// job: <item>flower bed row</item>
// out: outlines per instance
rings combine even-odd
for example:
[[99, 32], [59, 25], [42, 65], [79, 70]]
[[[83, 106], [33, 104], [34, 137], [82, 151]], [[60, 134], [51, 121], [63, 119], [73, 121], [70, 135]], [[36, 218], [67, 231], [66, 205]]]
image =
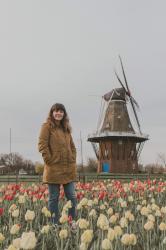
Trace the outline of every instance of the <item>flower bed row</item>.
[[115, 180], [111, 180], [87, 183], [76, 183], [77, 207], [77, 211], [76, 230], [72, 229], [73, 221], [68, 215], [68, 211], [72, 205], [70, 201], [66, 202], [62, 185], [61, 189], [59, 203], [59, 207], [61, 214], [60, 220], [61, 226], [54, 227], [51, 223], [51, 214], [47, 207], [48, 197], [48, 190], [46, 185], [40, 185], [12, 184], [0, 186], [0, 249], [12, 250], [29, 249], [51, 250], [55, 249], [60, 250], [76, 249], [85, 250], [90, 249], [94, 250], [98, 249], [109, 250], [132, 249], [139, 250], [162, 250], [166, 249], [166, 182], [161, 180], [159, 181], [149, 179], [143, 182], [138, 180], [125, 183]]

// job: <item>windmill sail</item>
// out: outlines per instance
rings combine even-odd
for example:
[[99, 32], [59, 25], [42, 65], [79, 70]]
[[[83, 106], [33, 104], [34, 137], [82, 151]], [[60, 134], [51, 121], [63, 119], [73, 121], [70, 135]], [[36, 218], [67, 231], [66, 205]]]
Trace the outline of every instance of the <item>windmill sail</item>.
[[128, 94], [130, 101], [134, 114], [137, 124], [140, 134], [142, 134], [139, 120], [137, 114], [134, 104], [133, 99], [131, 96], [130, 89], [129, 89], [125, 73], [121, 57], [119, 56], [120, 61], [121, 65], [124, 78], [128, 93]]

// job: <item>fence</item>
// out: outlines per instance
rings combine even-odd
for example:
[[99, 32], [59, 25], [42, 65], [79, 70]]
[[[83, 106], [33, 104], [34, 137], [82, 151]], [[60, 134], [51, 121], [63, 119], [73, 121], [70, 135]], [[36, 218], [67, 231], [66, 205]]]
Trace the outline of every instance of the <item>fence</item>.
[[[77, 177], [77, 181], [87, 182], [103, 180], [107, 180], [112, 179], [125, 181], [136, 180], [145, 180], [149, 178], [151, 179], [155, 179], [160, 180], [158, 179], [166, 180], [166, 174], [127, 174], [115, 173], [117, 174], [109, 173], [78, 173]], [[10, 183], [29, 182], [36, 182], [41, 183], [42, 181], [42, 176], [40, 175], [17, 175], [19, 176], [11, 175], [1, 175], [0, 178], [0, 183]]]

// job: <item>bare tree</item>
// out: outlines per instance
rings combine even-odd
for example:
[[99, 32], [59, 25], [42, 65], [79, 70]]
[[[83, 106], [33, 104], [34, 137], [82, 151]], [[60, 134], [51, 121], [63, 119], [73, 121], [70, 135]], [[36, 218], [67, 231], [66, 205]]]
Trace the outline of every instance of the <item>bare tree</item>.
[[151, 174], [156, 173], [160, 174], [164, 172], [164, 169], [162, 165], [160, 165], [162, 164], [153, 163], [145, 165], [145, 171], [150, 174], [151, 172]]
[[24, 160], [24, 164], [23, 169], [29, 174], [35, 174], [35, 164], [30, 160]]
[[77, 169], [79, 173], [95, 172], [97, 172], [98, 162], [96, 159], [92, 158], [88, 158], [87, 163], [87, 164], [82, 167], [82, 163], [78, 164], [77, 165]]
[[96, 159], [92, 158], [88, 158], [87, 167], [87, 168], [93, 172], [96, 172], [97, 171], [98, 163]]
[[160, 162], [164, 167], [166, 170], [166, 155], [162, 153], [159, 153], [158, 156], [158, 158]]
[[35, 172], [34, 167], [34, 163], [30, 160], [23, 159], [23, 157], [18, 153], [12, 153], [8, 154], [1, 154], [0, 157], [0, 165], [3, 165], [7, 167], [7, 171], [8, 173], [11, 172], [17, 175], [19, 174], [19, 170], [23, 169], [28, 173], [34, 174]]

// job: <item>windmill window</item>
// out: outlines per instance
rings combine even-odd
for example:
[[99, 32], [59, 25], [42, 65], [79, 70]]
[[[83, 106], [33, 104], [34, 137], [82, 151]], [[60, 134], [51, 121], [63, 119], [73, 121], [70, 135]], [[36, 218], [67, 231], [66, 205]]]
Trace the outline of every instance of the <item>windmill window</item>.
[[107, 148], [105, 151], [105, 156], [107, 160], [108, 158], [109, 150]]

